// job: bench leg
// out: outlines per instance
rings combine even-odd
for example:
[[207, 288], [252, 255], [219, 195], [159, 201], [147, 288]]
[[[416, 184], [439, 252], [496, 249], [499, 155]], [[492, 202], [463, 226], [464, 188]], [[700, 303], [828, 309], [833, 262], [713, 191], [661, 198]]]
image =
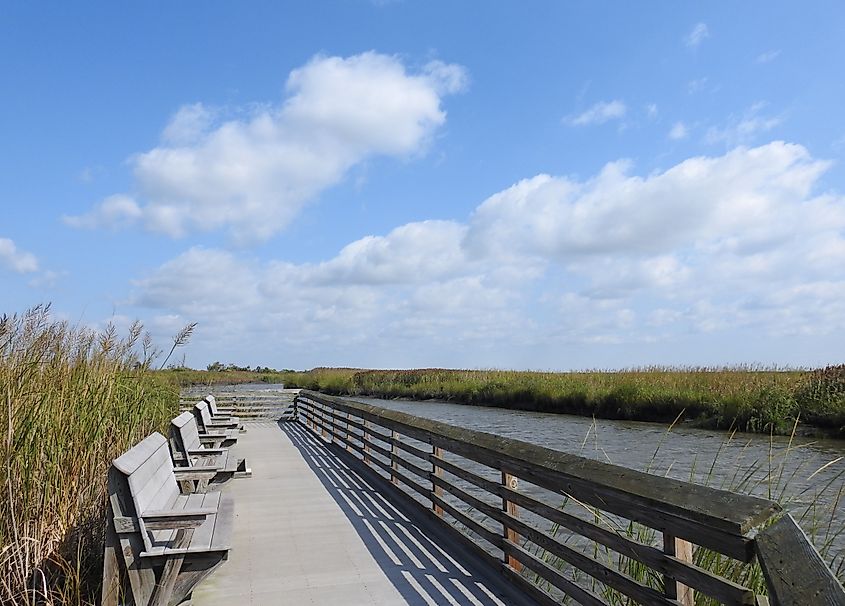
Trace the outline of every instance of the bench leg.
[[[185, 556], [183, 554], [174, 556], [166, 561], [159, 583], [156, 586], [150, 601], [150, 606], [168, 606], [177, 579]], [[175, 541], [173, 543], [174, 548], [183, 548], [189, 546], [194, 530], [193, 528], [177, 530]]]
[[113, 518], [109, 515], [107, 520], [105, 538], [103, 570], [103, 582], [101, 596], [101, 606], [118, 606], [120, 587], [120, 574], [118, 558], [119, 554], [118, 538], [114, 526]]

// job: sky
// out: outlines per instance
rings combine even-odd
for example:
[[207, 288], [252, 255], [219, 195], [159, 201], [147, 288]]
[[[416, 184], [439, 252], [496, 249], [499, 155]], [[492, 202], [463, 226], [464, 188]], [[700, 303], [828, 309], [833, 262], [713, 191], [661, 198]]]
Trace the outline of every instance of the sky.
[[327, 2], [0, 2], [0, 313], [16, 313], [50, 301], [55, 318], [95, 329], [141, 321], [162, 347], [185, 324], [197, 322], [196, 333], [183, 352], [186, 365], [201, 369], [212, 361], [300, 369], [318, 366], [503, 368], [549, 370], [740, 364], [801, 367], [845, 362], [845, 7], [839, 1], [780, 2], [471, 2], [346, 0]]

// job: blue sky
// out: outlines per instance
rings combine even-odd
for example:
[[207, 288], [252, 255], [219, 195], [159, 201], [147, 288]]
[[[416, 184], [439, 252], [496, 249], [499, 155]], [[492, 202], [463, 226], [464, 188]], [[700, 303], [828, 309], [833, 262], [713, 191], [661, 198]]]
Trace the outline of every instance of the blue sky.
[[140, 319], [161, 344], [187, 322], [200, 323], [185, 360], [197, 368], [215, 360], [296, 368], [324, 365], [383, 367], [617, 368], [653, 364], [688, 365], [754, 364], [815, 365], [841, 362], [845, 319], [845, 11], [839, 2], [777, 3], [595, 3], [591, 2], [475, 3], [348, 0], [334, 3], [220, 2], [146, 3], [128, 8], [110, 3], [36, 3], [0, 5], [0, 205], [0, 308], [8, 314], [50, 301], [57, 317], [96, 328]]

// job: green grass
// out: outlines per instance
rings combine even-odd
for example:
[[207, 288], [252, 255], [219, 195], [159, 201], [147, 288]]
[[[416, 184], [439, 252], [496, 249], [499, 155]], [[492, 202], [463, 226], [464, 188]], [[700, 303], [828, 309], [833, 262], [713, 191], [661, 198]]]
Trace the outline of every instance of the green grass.
[[98, 333], [50, 319], [49, 307], [39, 306], [20, 316], [0, 316], [0, 396], [4, 424], [0, 450], [0, 604], [94, 604], [101, 581], [107, 470], [111, 460], [153, 431], [165, 429], [178, 407], [178, 390], [148, 369], [154, 356], [149, 338], [142, 337], [141, 325], [134, 325], [127, 336], [120, 337], [112, 327]]
[[623, 371], [547, 372], [424, 369], [418, 370], [366, 370], [321, 368], [305, 372], [284, 372], [279, 379], [289, 387], [300, 387], [340, 395], [364, 395], [381, 398], [436, 399], [471, 405], [483, 405], [525, 410], [574, 414], [602, 418], [669, 422], [678, 417], [704, 427], [766, 433], [789, 434], [797, 418], [803, 432], [845, 438], [845, 369], [844, 365], [813, 371], [742, 368], [702, 369], [648, 368]]

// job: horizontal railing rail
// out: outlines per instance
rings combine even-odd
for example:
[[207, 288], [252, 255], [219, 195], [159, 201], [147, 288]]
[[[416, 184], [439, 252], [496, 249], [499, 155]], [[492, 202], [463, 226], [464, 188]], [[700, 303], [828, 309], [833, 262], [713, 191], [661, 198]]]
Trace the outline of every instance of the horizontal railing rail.
[[[527, 443], [303, 389], [295, 399], [295, 416], [319, 436], [340, 446], [404, 495], [424, 507], [541, 603], [558, 604], [566, 595], [582, 604], [606, 605], [623, 596], [639, 604], [693, 605], [696, 592], [720, 604], [761, 604], [767, 602], [750, 588], [698, 566], [693, 560], [716, 559], [741, 568], [758, 557], [774, 604], [845, 604], [841, 586], [795, 523], [775, 502], [640, 472]], [[794, 556], [782, 561], [785, 545]]]

